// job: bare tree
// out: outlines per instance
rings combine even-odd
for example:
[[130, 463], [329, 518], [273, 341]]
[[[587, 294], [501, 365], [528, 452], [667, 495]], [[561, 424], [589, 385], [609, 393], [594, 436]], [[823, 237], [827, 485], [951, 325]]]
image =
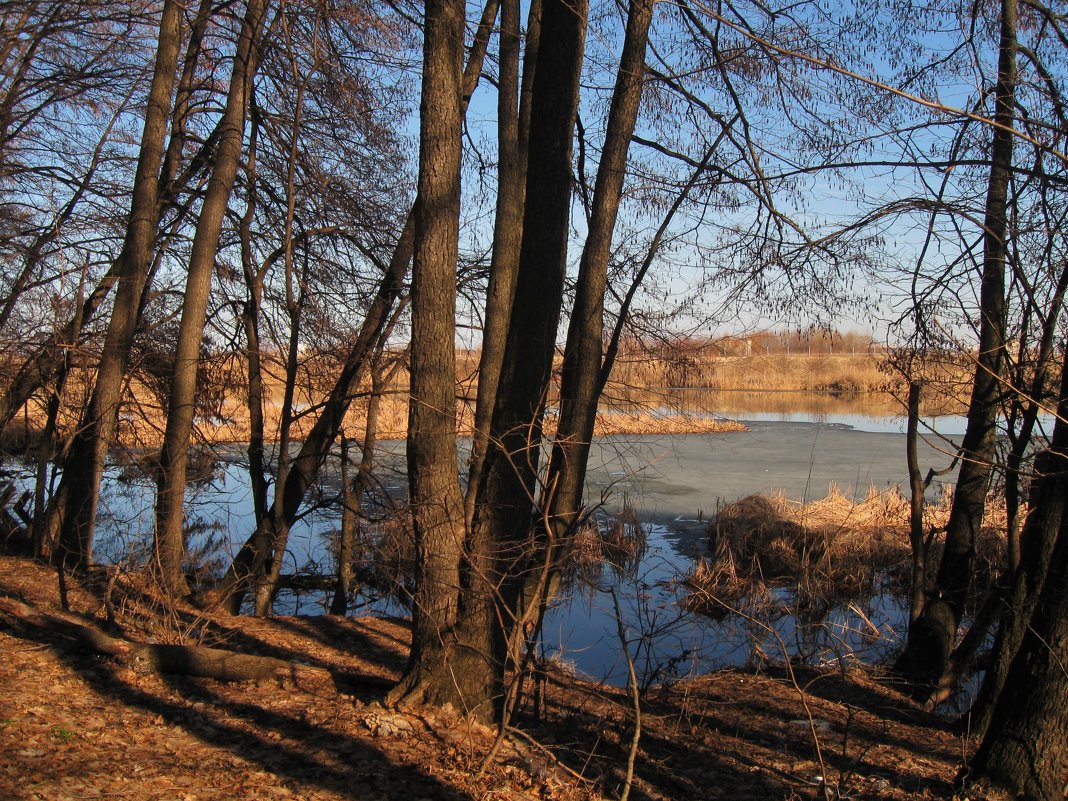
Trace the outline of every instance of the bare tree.
[[121, 390], [148, 271], [152, 261], [154, 240], [159, 226], [158, 187], [181, 39], [180, 31], [181, 13], [178, 4], [167, 0], [161, 11], [158, 45], [132, 195], [129, 221], [120, 261], [116, 296], [90, 403], [63, 467], [63, 477], [55, 501], [60, 523], [57, 557], [65, 564], [84, 567], [92, 561], [93, 538], [100, 483], [108, 450], [114, 438]]
[[183, 596], [189, 591], [183, 570], [184, 545], [184, 519], [183, 508], [202, 339], [214, 268], [224, 217], [242, 153], [248, 97], [256, 69], [257, 47], [265, 11], [263, 0], [249, 0], [238, 36], [224, 112], [219, 124], [220, 135], [206, 192], [201, 206], [190, 255], [169, 395], [169, 406], [163, 445], [159, 459], [158, 494], [156, 507], [155, 558], [162, 586], [172, 595]]

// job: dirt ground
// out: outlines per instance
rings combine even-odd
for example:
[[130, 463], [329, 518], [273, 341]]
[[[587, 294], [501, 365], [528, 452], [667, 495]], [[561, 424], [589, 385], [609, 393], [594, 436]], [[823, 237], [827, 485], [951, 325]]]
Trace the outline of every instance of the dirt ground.
[[[619, 798], [635, 717], [624, 691], [585, 683], [565, 674], [550, 675], [540, 715], [524, 710], [496, 757], [483, 766], [496, 732], [448, 710], [387, 710], [377, 701], [404, 666], [408, 636], [404, 621], [323, 616], [265, 619], [214, 617], [187, 610], [167, 611], [150, 596], [121, 581], [110, 588], [114, 623], [107, 623], [101, 588], [70, 584], [70, 612], [127, 640], [209, 645], [327, 668], [349, 680], [332, 680], [325, 670], [310, 678], [237, 683], [138, 671], [92, 652], [68, 637], [0, 611], [0, 798], [22, 801], [259, 799], [445, 801]], [[952, 783], [970, 746], [952, 721], [924, 713], [884, 682], [859, 672], [798, 672], [770, 667], [760, 672], [728, 670], [655, 688], [641, 701], [641, 735], [631, 799], [941, 799], [953, 797]], [[58, 611], [57, 575], [52, 569], [25, 559], [0, 557], [0, 598], [16, 599], [38, 610]]]

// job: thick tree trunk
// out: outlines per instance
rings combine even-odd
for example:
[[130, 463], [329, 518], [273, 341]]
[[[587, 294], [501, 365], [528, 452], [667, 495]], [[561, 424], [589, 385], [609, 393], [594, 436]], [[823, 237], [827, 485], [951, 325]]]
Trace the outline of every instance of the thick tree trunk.
[[1007, 459], [1005, 483], [1008, 549], [1008, 572], [1010, 579], [1014, 578], [1022, 563], [1021, 487], [1023, 468], [1031, 448], [1034, 432], [1042, 406], [1039, 400], [1045, 398], [1051, 368], [1055, 362], [1055, 342], [1065, 295], [1068, 290], [1068, 264], [1060, 272], [1048, 309], [1038, 308], [1033, 298], [1029, 298], [1030, 311], [1042, 320], [1041, 329], [1035, 361], [1035, 371], [1029, 383], [1026, 378], [1024, 350], [1034, 346], [1024, 338], [1021, 342], [1021, 353], [1013, 383], [1016, 395], [1013, 409], [1018, 412], [1019, 425], [1009, 425], [1011, 447]]
[[239, 166], [243, 142], [248, 97], [256, 67], [256, 50], [264, 14], [264, 0], [249, 0], [234, 57], [225, 109], [220, 126], [221, 133], [213, 167], [193, 239], [170, 388], [168, 413], [163, 446], [160, 454], [154, 554], [161, 584], [166, 591], [177, 597], [186, 595], [189, 589], [182, 567], [185, 550], [183, 509], [190, 443], [194, 417], [200, 349], [216, 256], [224, 217]]
[[935, 592], [927, 601], [919, 618], [910, 625], [907, 646], [897, 665], [923, 696], [939, 685], [949, 663], [955, 638], [964, 612], [973, 575], [976, 540], [982, 525], [993, 462], [996, 454], [996, 424], [999, 407], [1006, 324], [1005, 274], [1007, 257], [1007, 200], [1012, 167], [1014, 103], [1016, 76], [1016, 0], [1003, 0], [997, 84], [995, 95], [994, 129], [983, 232], [984, 252], [979, 314], [980, 322], [979, 350], [962, 449], [962, 460], [946, 533], [945, 548], [936, 579]]
[[90, 403], [63, 467], [63, 476], [56, 499], [60, 528], [57, 558], [68, 565], [85, 566], [91, 562], [94, 530], [100, 483], [108, 450], [114, 438], [121, 391], [159, 222], [158, 187], [180, 42], [181, 9], [177, 2], [166, 0], [161, 13], [159, 39], [132, 195], [130, 218], [118, 269], [118, 288]]
[[472, 537], [484, 546], [472, 559], [473, 589], [465, 598], [464, 635], [484, 667], [494, 676], [494, 695], [499, 699], [518, 601], [530, 566], [532, 510], [537, 493], [543, 414], [552, 375], [552, 363], [563, 296], [571, 194], [571, 156], [588, 7], [584, 0], [543, 2], [537, 61], [533, 78], [526, 198], [519, 269], [483, 473], [479, 483]]
[[[272, 505], [280, 507], [282, 519], [292, 525], [308, 488], [312, 485], [338, 434], [370, 355], [390, 323], [394, 307], [404, 290], [404, 279], [414, 250], [415, 228], [415, 210], [414, 205], [408, 215], [384, 276], [332, 389], [314, 425], [290, 465], [280, 494]], [[233, 614], [238, 612], [252, 576], [262, 570], [264, 562], [272, 557], [271, 544], [275, 539], [266, 529], [277, 510], [271, 509], [240, 549], [219, 585], [198, 600], [205, 606], [221, 606]], [[469, 50], [468, 63], [463, 75], [463, 108], [464, 112], [478, 82], [489, 36], [497, 7], [497, 0], [487, 0], [483, 21]]]
[[[1028, 801], [1048, 801], [1063, 797], [1068, 783], [1068, 606], [1068, 519], [1062, 515], [1060, 526], [1038, 602], [1028, 620], [1020, 647], [1014, 657], [992, 711], [988, 728], [971, 765], [971, 774], [989, 781]], [[1065, 487], [1062, 477], [1059, 504], [1063, 507]], [[1044, 496], [1043, 502], [1055, 501], [1052, 496]]]
[[395, 703], [451, 704], [466, 712], [487, 716], [485, 679], [454, 664], [454, 632], [459, 619], [460, 578], [465, 536], [463, 503], [458, 482], [455, 419], [455, 307], [459, 228], [464, 4], [459, 0], [427, 0], [425, 7], [423, 79], [421, 95], [419, 181], [412, 283], [412, 338], [410, 362], [410, 400], [407, 445], [409, 495], [415, 539], [417, 576], [412, 618], [413, 641], [407, 670], [389, 699]]
[[[999, 700], [1009, 675], [1012, 662], [1020, 648], [1039, 598], [1048, 579], [1053, 551], [1060, 531], [1063, 540], [1068, 498], [1068, 353], [1062, 368], [1059, 403], [1050, 446], [1036, 461], [1036, 475], [1032, 480], [1029, 503], [1030, 507], [1022, 532], [1020, 565], [1004, 609], [987, 672], [972, 711], [972, 729], [981, 734], [990, 726], [995, 705]], [[1058, 587], [1064, 591], [1063, 583]]]

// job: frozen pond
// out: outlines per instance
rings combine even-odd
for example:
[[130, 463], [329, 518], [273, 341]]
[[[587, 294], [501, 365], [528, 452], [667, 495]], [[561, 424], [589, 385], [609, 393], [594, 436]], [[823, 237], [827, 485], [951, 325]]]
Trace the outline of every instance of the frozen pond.
[[[819, 623], [799, 626], [790, 614], [771, 620], [732, 616], [718, 622], [680, 611], [678, 579], [706, 548], [706, 520], [718, 505], [750, 494], [780, 491], [793, 500], [822, 499], [833, 482], [843, 494], [863, 500], [871, 487], [882, 490], [895, 485], [907, 486], [903, 422], [897, 418], [835, 417], [815, 421], [803, 414], [787, 420], [776, 418], [747, 420], [748, 432], [670, 437], [621, 437], [600, 439], [591, 456], [588, 484], [591, 500], [606, 492], [617, 507], [624, 498], [647, 526], [650, 545], [636, 579], [574, 594], [569, 604], [559, 604], [546, 624], [546, 641], [585, 675], [619, 682], [625, 674], [610, 587], [616, 590], [640, 675], [681, 673], [746, 662], [763, 652], [775, 660], [801, 653], [815, 662], [881, 658], [904, 635], [903, 606], [887, 596], [878, 596], [832, 612]], [[947, 467], [952, 445], [930, 436], [920, 449], [921, 469]], [[963, 430], [963, 420], [951, 417], [937, 422], [939, 433], [954, 435]]]
[[[907, 484], [903, 420], [884, 415], [783, 414], [738, 415], [751, 427], [748, 432], [709, 435], [608, 437], [597, 440], [591, 454], [587, 488], [591, 505], [605, 498], [605, 514], [626, 506], [634, 510], [648, 535], [648, 551], [635, 575], [619, 582], [607, 568], [598, 583], [572, 587], [545, 621], [546, 652], [570, 663], [585, 676], [619, 682], [625, 675], [612, 592], [621, 606], [631, 652], [643, 677], [656, 678], [745, 662], [761, 650], [776, 658], [799, 652], [816, 661], [878, 658], [903, 632], [901, 606], [882, 596], [834, 611], [817, 626], [798, 626], [790, 614], [764, 621], [732, 616], [718, 622], [681, 612], [679, 580], [706, 546], [706, 521], [719, 504], [750, 494], [781, 491], [794, 500], [813, 500], [825, 496], [832, 482], [844, 494], [862, 500], [871, 489]], [[237, 548], [251, 531], [252, 503], [239, 449], [235, 447], [214, 482], [189, 491], [189, 522], [199, 527], [195, 542], [212, 535], [226, 548]], [[98, 538], [98, 559], [118, 560], [148, 546], [151, 529], [154, 485], [144, 480], [110, 481]], [[306, 515], [292, 530], [283, 573], [317, 565], [321, 573], [333, 571], [323, 543], [338, 524], [336, 511]], [[382, 443], [387, 489], [403, 494], [403, 442]], [[922, 470], [948, 466], [953, 445], [929, 435], [921, 450]], [[282, 596], [279, 600], [279, 612], [322, 613], [319, 599]], [[964, 426], [959, 418], [947, 418], [937, 422], [940, 432], [957, 436]], [[364, 599], [369, 604], [359, 611], [399, 612], [398, 605]]]

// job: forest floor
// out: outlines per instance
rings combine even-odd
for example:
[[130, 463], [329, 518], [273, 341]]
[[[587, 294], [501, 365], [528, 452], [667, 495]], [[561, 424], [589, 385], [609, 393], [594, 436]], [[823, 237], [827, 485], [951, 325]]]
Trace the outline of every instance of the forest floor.
[[[562, 672], [550, 672], [539, 717], [526, 710], [514, 721], [517, 728], [487, 767], [480, 768], [494, 741], [495, 731], [446, 709], [390, 710], [379, 705], [382, 692], [404, 667], [409, 632], [404, 621], [323, 616], [263, 619], [214, 616], [187, 610], [167, 611], [148, 594], [122, 581], [106, 587], [112, 604], [102, 603], [102, 591], [68, 581], [68, 616], [130, 640], [201, 644], [285, 659], [330, 670], [293, 679], [224, 683], [209, 679], [140, 671], [94, 652], [63, 634], [0, 611], [0, 799], [46, 801], [109, 799], [188, 801], [231, 799], [518, 801], [619, 798], [635, 716], [624, 690], [588, 683]], [[651, 689], [641, 701], [641, 733], [631, 799], [946, 799], [970, 745], [951, 720], [923, 712], [877, 675], [856, 670], [825, 672], [768, 667], [758, 671], [725, 670]], [[54, 615], [60, 612], [57, 573], [27, 559], [1, 556], [0, 599]], [[822, 792], [820, 775], [837, 794]]]

